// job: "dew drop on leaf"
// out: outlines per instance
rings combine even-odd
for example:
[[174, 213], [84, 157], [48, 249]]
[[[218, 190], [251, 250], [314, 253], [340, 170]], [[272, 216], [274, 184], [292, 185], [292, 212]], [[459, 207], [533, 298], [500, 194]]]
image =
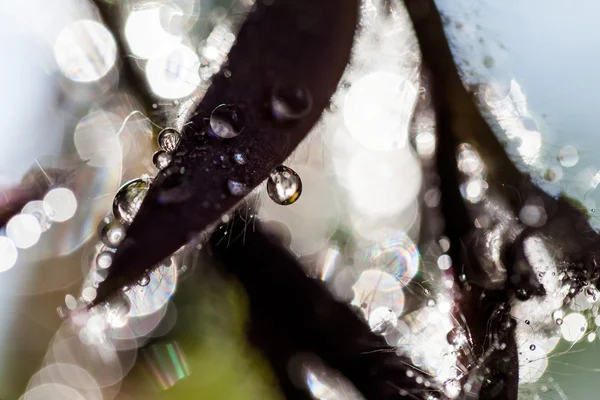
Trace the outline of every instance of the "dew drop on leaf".
[[158, 140], [159, 146], [164, 150], [168, 152], [172, 152], [176, 149], [180, 142], [181, 138], [178, 132], [174, 129], [170, 128], [166, 128], [159, 133]]
[[150, 276], [146, 273], [144, 273], [141, 278], [137, 282], [139, 286], [147, 286], [150, 282]]
[[247, 163], [247, 156], [242, 152], [235, 152], [232, 157], [235, 163], [239, 165], [243, 165]]
[[302, 192], [302, 183], [299, 175], [290, 168], [282, 165], [277, 167], [271, 172], [267, 181], [267, 192], [270, 198], [276, 203], [280, 205], [288, 205], [293, 203], [298, 200]]
[[227, 184], [228, 186], [229, 192], [234, 196], [241, 197], [246, 195], [249, 191], [248, 187], [243, 183], [235, 180], [229, 180]]
[[306, 116], [312, 107], [312, 96], [309, 90], [305, 87], [301, 85], [281, 85], [281, 84], [274, 87], [271, 99], [271, 110], [274, 117], [278, 120], [294, 120]]
[[131, 223], [141, 206], [143, 200], [146, 195], [149, 188], [149, 185], [147, 181], [139, 178], [126, 183], [120, 188], [115, 197], [113, 203], [113, 216], [120, 222], [126, 224]]
[[100, 238], [105, 245], [111, 248], [116, 248], [120, 244], [123, 239], [125, 235], [125, 230], [123, 226], [118, 222], [114, 220], [110, 219], [105, 219], [100, 225], [99, 234]]
[[215, 108], [211, 114], [210, 119], [210, 129], [213, 134], [221, 138], [226, 139], [234, 138], [240, 134], [244, 128], [245, 122], [241, 111], [235, 105], [224, 105], [224, 104]]
[[97, 268], [101, 269], [105, 269], [109, 268], [112, 263], [113, 253], [110, 251], [101, 251], [96, 258], [96, 264]]
[[163, 169], [167, 167], [171, 163], [172, 157], [169, 153], [163, 150], [161, 150], [154, 153], [152, 161], [153, 161], [153, 165], [158, 169]]

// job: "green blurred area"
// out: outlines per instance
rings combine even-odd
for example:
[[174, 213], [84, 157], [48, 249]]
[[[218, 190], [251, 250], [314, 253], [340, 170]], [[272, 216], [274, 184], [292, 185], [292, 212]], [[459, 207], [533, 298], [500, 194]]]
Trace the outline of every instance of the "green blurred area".
[[[183, 281], [172, 300], [176, 308], [177, 319], [174, 327], [167, 335], [152, 342], [140, 350], [136, 365], [123, 383], [123, 398], [134, 398], [176, 400], [183, 399], [224, 399], [273, 400], [282, 398], [269, 366], [258, 351], [249, 345], [244, 330], [247, 323], [247, 300], [242, 288], [235, 282], [226, 280], [212, 272], [204, 273], [209, 269], [202, 265], [203, 271]], [[177, 357], [172, 345], [179, 347], [182, 357]], [[170, 347], [170, 357], [165, 349]]]

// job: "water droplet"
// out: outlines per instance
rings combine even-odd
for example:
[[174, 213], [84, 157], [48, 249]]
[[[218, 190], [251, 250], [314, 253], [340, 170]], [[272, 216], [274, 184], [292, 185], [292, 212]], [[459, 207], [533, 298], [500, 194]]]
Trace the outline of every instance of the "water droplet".
[[232, 157], [235, 163], [236, 163], [239, 165], [243, 165], [247, 163], [247, 158], [245, 154], [241, 152], [236, 152]]
[[530, 321], [528, 320], [523, 321], [526, 323], [524, 324], [530, 325]]
[[272, 112], [274, 117], [279, 120], [292, 120], [301, 118], [307, 115], [312, 107], [312, 95], [308, 89], [302, 85], [297, 85], [293, 84], [289, 85], [284, 85], [280, 84], [275, 86], [272, 94], [271, 101]]
[[562, 318], [557, 318], [556, 320], [556, 324], [558, 325], [562, 325], [563, 323], [563, 322]]
[[97, 268], [102, 269], [104, 269], [109, 268], [112, 263], [113, 253], [110, 251], [101, 251], [96, 258], [96, 264]]
[[210, 119], [210, 126], [212, 134], [225, 139], [234, 138], [240, 134], [244, 128], [245, 121], [242, 114], [236, 106], [223, 104], [215, 108], [211, 114]]
[[465, 332], [463, 328], [458, 326], [450, 330], [447, 334], [447, 340], [449, 344], [456, 346], [461, 346], [466, 343], [466, 337]]
[[43, 232], [49, 229], [52, 223], [52, 216], [47, 214], [43, 201], [38, 200], [29, 202], [23, 207], [21, 213], [26, 214], [33, 215], [38, 221], [41, 232]]
[[137, 282], [139, 286], [147, 286], [150, 282], [150, 277], [148, 273], [144, 273], [141, 278], [139, 278], [138, 282]]
[[302, 192], [302, 183], [298, 173], [287, 167], [282, 165], [275, 168], [271, 172], [267, 181], [267, 192], [270, 198], [276, 203], [280, 205], [288, 205], [294, 203], [300, 196]]
[[527, 290], [523, 288], [520, 288], [516, 290], [516, 296], [518, 299], [523, 301], [528, 300], [531, 296], [530, 292]]
[[172, 157], [169, 153], [163, 150], [161, 150], [154, 153], [153, 158], [152, 160], [155, 167], [159, 169], [163, 169], [167, 167], [171, 163]]
[[228, 180], [227, 184], [230, 192], [233, 196], [237, 196], [240, 197], [245, 196], [248, 192], [249, 194], [249, 189], [244, 183], [234, 180]]
[[116, 248], [120, 244], [123, 239], [125, 235], [125, 230], [123, 226], [118, 222], [114, 220], [105, 220], [101, 223], [99, 231], [99, 235], [103, 243], [107, 246], [111, 248]]
[[427, 301], [427, 305], [430, 307], [434, 307], [436, 304], [436, 300], [434, 299], [430, 299]]
[[141, 206], [142, 202], [148, 191], [149, 184], [145, 181], [139, 178], [126, 183], [120, 188], [115, 197], [113, 203], [113, 214], [116, 219], [122, 223], [131, 223]]
[[168, 152], [172, 152], [176, 149], [180, 142], [181, 138], [178, 132], [174, 129], [170, 128], [166, 128], [159, 133], [158, 140], [159, 146], [164, 150]]
[[529, 347], [529, 348], [531, 351], [535, 351], [536, 350], [536, 346], [535, 344], [531, 344]]

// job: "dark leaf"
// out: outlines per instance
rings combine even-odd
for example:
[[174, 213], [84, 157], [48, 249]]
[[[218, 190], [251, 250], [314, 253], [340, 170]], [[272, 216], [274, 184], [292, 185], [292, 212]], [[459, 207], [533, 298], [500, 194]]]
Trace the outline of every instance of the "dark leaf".
[[[182, 140], [174, 154], [171, 165], [160, 173], [151, 187], [137, 216], [127, 231], [127, 237], [117, 251], [108, 277], [99, 287], [96, 303], [104, 300], [125, 284], [133, 282], [147, 270], [182, 246], [193, 236], [206, 229], [224, 213], [240, 201], [241, 197], [264, 180], [272, 169], [283, 162], [316, 123], [335, 90], [348, 61], [358, 14], [358, 2], [338, 0], [324, 2], [317, 0], [304, 1], [282, 0], [269, 5], [259, 1], [242, 27], [225, 66], [214, 78], [211, 85], [182, 134]], [[311, 94], [311, 107], [302, 118], [284, 121], [275, 118], [272, 111], [271, 96], [276, 85], [296, 85], [306, 89]], [[214, 109], [223, 104], [234, 107], [241, 133], [236, 138], [222, 139], [210, 133], [208, 121]], [[243, 166], [231, 161], [236, 152], [244, 152], [248, 160]]]

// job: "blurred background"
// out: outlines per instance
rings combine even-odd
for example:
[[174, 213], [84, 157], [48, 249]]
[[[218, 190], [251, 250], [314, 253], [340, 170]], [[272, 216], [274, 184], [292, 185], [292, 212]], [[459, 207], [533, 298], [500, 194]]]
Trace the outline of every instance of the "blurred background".
[[[83, 301], [94, 299], [96, 286], [105, 276], [111, 235], [120, 235], [108, 219], [115, 205], [126, 205], [133, 216], [157, 168], [158, 133], [165, 127], [180, 129], [223, 63], [254, 0], [177, 0], [131, 1], [32, 0], [0, 3], [0, 84], [0, 119], [7, 124], [0, 134], [0, 206], [17, 200], [20, 208], [0, 232], [0, 399], [281, 399], [271, 371], [258, 352], [247, 344], [243, 334], [246, 315], [244, 292], [211, 269], [211, 260], [196, 251], [203, 246], [200, 239], [167, 260], [141, 284], [124, 292], [122, 305], [97, 315], [66, 317]], [[421, 112], [414, 127], [409, 124], [424, 90], [420, 84], [420, 53], [409, 20], [400, 1], [363, 0], [360, 33], [356, 39], [353, 57], [328, 112], [286, 164], [300, 175], [303, 193], [294, 204], [284, 207], [272, 200], [263, 186], [253, 194], [261, 219], [285, 238], [310, 275], [322, 280], [337, 297], [356, 306], [374, 331], [386, 331], [386, 339], [440, 385], [460, 376], [445, 334], [456, 325], [449, 314], [451, 282], [445, 281], [443, 272], [449, 268], [444, 239], [428, 237], [426, 210], [439, 204], [439, 193], [424, 184], [423, 165], [435, 152], [435, 123], [432, 113]], [[600, 160], [596, 154], [600, 81], [592, 75], [600, 40], [593, 23], [600, 5], [591, 0], [574, 5], [560, 0], [503, 1], [437, 0], [464, 83], [476, 89], [484, 110], [516, 163], [550, 194], [565, 193], [585, 208], [595, 229], [600, 227], [595, 208], [599, 200]], [[595, 399], [598, 358], [598, 297], [596, 293], [576, 300], [569, 309], [529, 301], [516, 308], [522, 399]], [[357, 398], [340, 378], [316, 362], [307, 364], [305, 382], [315, 399]]]

